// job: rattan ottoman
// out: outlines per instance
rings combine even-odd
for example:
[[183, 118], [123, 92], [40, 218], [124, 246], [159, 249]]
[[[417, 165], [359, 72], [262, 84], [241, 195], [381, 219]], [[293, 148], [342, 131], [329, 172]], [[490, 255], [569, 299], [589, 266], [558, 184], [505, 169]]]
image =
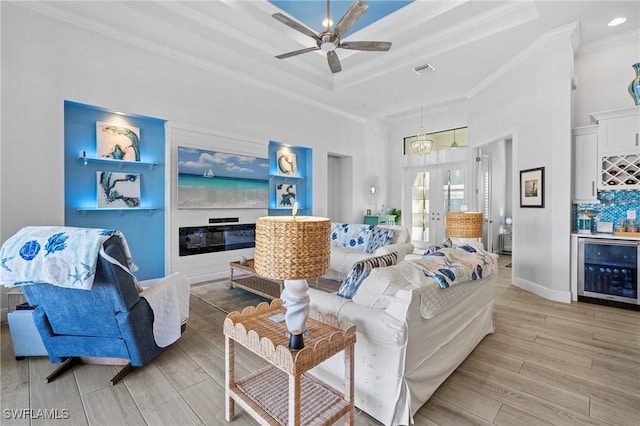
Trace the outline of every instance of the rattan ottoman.
[[[223, 327], [225, 338], [225, 401], [226, 421], [232, 421], [235, 401], [262, 425], [331, 425], [345, 415], [345, 424], [352, 425], [354, 421], [353, 387], [353, 354], [356, 337], [355, 326], [345, 321], [338, 322], [335, 316], [322, 316], [313, 310], [307, 322], [310, 334], [305, 340], [305, 348], [297, 351], [288, 349], [285, 321], [274, 321], [273, 316], [285, 311], [279, 298], [269, 304], [263, 302], [256, 307], [245, 308], [242, 313], [232, 311], [225, 320]], [[305, 373], [310, 369], [343, 350], [345, 351], [345, 389], [344, 394]], [[270, 365], [239, 380], [235, 378], [234, 346], [236, 342], [266, 360]]]

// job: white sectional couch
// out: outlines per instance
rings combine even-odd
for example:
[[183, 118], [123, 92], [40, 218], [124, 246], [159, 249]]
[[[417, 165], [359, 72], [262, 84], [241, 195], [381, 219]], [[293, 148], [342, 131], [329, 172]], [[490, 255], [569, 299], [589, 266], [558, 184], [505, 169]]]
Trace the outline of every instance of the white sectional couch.
[[[406, 255], [413, 252], [414, 246], [411, 242], [411, 235], [406, 227], [398, 225], [380, 225], [346, 224], [332, 223], [332, 241], [330, 263], [330, 269], [324, 277], [329, 279], [341, 281], [347, 276], [356, 262], [369, 258], [397, 252], [399, 261], [404, 259]], [[370, 235], [364, 235], [376, 228], [393, 230], [393, 235], [388, 243], [369, 252], [366, 251]]]
[[[347, 320], [356, 325], [357, 335], [355, 350], [355, 405], [386, 425], [409, 425], [415, 413], [486, 335], [493, 332], [492, 304], [497, 270], [497, 256], [479, 249], [478, 254], [483, 257], [484, 272], [444, 289], [436, 278], [427, 276], [416, 260], [399, 261], [395, 266], [374, 268], [362, 282], [353, 300], [310, 288], [311, 307], [323, 314], [329, 313], [337, 316], [339, 320]], [[338, 354], [312, 370], [312, 374], [338, 389], [343, 388], [344, 354]], [[460, 266], [469, 263], [461, 257], [446, 258]], [[457, 257], [459, 248], [448, 248], [441, 250]]]

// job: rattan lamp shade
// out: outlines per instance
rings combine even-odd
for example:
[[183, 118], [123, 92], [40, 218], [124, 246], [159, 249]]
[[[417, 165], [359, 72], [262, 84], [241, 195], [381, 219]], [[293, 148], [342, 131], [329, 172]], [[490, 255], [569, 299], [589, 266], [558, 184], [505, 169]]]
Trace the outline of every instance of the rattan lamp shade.
[[478, 238], [482, 237], [483, 231], [483, 214], [479, 212], [466, 212], [456, 213], [448, 212], [446, 215], [446, 228], [448, 237], [465, 238]]
[[289, 280], [313, 278], [321, 276], [328, 270], [330, 261], [330, 243], [331, 221], [327, 218], [306, 216], [293, 218], [292, 216], [270, 216], [257, 219], [256, 227], [254, 266], [257, 273], [262, 276], [273, 279]]

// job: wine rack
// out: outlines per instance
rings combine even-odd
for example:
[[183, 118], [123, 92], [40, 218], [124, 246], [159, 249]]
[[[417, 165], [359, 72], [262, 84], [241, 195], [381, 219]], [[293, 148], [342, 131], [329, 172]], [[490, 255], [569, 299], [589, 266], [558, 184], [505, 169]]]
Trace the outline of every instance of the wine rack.
[[602, 180], [601, 185], [603, 189], [640, 189], [640, 154], [628, 154], [626, 155], [614, 155], [601, 157], [601, 162]]

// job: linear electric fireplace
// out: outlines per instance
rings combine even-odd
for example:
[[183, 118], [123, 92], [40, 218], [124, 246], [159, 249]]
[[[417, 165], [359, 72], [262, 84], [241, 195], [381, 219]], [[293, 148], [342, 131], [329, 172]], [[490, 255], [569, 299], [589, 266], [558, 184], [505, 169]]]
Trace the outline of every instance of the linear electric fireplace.
[[239, 224], [235, 225], [219, 225], [213, 226], [179, 227], [179, 256], [186, 256], [207, 253], [216, 252], [255, 247], [255, 224]]

